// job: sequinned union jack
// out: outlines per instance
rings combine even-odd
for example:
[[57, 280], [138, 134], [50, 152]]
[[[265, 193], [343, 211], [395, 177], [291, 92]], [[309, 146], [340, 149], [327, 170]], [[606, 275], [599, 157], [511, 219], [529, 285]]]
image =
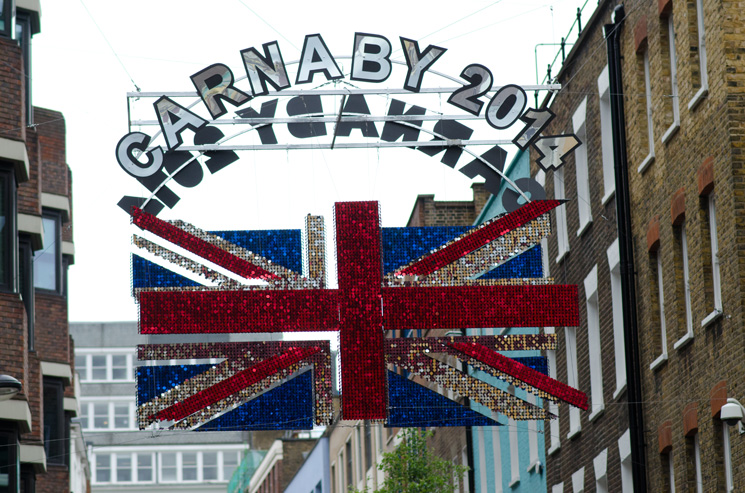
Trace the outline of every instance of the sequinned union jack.
[[[138, 347], [138, 359], [152, 363], [137, 368], [139, 425], [199, 430], [304, 429], [333, 422], [332, 387], [336, 370], [329, 340], [293, 341], [278, 339], [270, 333], [325, 331], [338, 333], [342, 419], [382, 420], [389, 426], [495, 426], [494, 413], [517, 419], [547, 419], [551, 416], [543, 402], [560, 400], [587, 410], [587, 398], [583, 393], [548, 376], [546, 360], [542, 356], [508, 357], [504, 352], [549, 350], [557, 347], [554, 334], [484, 335], [480, 328], [509, 327], [578, 326], [577, 286], [556, 285], [542, 274], [539, 241], [550, 233], [549, 214], [561, 201], [532, 201], [514, 212], [471, 228], [381, 228], [377, 202], [338, 202], [334, 209], [337, 287], [326, 286], [325, 237], [322, 217], [306, 216], [304, 233], [296, 230], [206, 232], [181, 221], [166, 222], [138, 209], [132, 209], [132, 223], [148, 234], [134, 236], [133, 244], [145, 253], [133, 256], [133, 289], [139, 305], [141, 335], [177, 334], [204, 342], [152, 343]], [[523, 390], [542, 399], [525, 400], [492, 383], [495, 379]], [[492, 411], [488, 416], [459, 403], [462, 396]]]

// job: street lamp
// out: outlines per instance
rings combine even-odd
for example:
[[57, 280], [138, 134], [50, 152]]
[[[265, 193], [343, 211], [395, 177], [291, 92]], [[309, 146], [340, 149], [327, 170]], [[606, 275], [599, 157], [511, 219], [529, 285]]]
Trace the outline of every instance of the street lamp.
[[14, 377], [7, 375], [0, 375], [0, 401], [4, 401], [9, 399], [21, 391], [22, 387], [22, 383]]

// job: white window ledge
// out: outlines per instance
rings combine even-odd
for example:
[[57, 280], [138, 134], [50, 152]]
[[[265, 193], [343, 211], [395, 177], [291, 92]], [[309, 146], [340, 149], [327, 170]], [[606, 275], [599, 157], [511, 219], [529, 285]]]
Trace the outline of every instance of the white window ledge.
[[577, 233], [576, 232], [577, 237], [581, 237], [586, 231], [592, 223], [592, 219], [589, 219], [585, 224], [581, 226]]
[[519, 484], [520, 480], [519, 476], [518, 478], [516, 478], [512, 479], [508, 486], [508, 487], [512, 488], [518, 484]]
[[604, 414], [605, 407], [604, 404], [597, 408], [592, 411], [588, 418], [590, 422], [594, 421], [595, 420]]
[[655, 157], [654, 153], [649, 153], [645, 158], [639, 166], [638, 169], [638, 173], [642, 173], [654, 162], [655, 158]]
[[567, 439], [572, 439], [579, 435], [581, 431], [581, 426], [579, 426], [574, 429], [569, 431], [569, 432], [567, 435]]
[[558, 442], [553, 443], [547, 451], [547, 453], [549, 456], [554, 454], [555, 453], [559, 450], [560, 450], [560, 441], [556, 441]]
[[613, 396], [612, 395], [613, 400], [617, 400], [625, 391], [627, 387], [627, 383], [625, 381], [621, 386], [614, 391]]
[[694, 337], [693, 332], [687, 332], [684, 336], [674, 343], [674, 349], [677, 350], [682, 348], [689, 344], [693, 341]]
[[676, 121], [671, 125], [663, 135], [661, 139], [662, 143], [666, 143], [676, 134], [680, 127], [680, 123]]
[[688, 103], [688, 110], [690, 111], [694, 110], [699, 103], [708, 95], [708, 85], [703, 85], [694, 96]]
[[528, 467], [526, 471], [526, 472], [530, 473], [535, 470], [536, 473], [540, 473], [541, 462], [537, 459], [535, 459]]
[[601, 200], [602, 205], [606, 205], [610, 200], [610, 199], [614, 197], [615, 193], [615, 189], [609, 191]]
[[701, 325], [703, 329], [707, 327], [717, 320], [722, 317], [723, 311], [719, 309], [716, 309], [713, 311], [702, 320]]
[[667, 352], [664, 352], [658, 357], [650, 364], [650, 370], [652, 371], [656, 370], [662, 366], [668, 359], [668, 357]]

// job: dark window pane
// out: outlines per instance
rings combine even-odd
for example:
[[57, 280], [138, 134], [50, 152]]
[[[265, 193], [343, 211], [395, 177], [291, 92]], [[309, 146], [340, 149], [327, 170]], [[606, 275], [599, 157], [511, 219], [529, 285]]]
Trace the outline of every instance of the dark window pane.
[[44, 379], [43, 389], [44, 435], [44, 440], [47, 462], [54, 464], [66, 464], [65, 449], [65, 418], [63, 404], [63, 385], [61, 380], [53, 379]]
[[6, 284], [10, 282], [9, 263], [10, 249], [9, 240], [10, 230], [8, 199], [8, 185], [9, 177], [5, 174], [0, 174], [0, 284]]

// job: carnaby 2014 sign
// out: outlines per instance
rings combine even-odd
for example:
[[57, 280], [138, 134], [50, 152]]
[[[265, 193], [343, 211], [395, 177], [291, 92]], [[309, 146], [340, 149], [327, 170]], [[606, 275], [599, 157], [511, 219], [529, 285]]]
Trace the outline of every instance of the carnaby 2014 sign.
[[[118, 203], [127, 212], [134, 205], [156, 215], [165, 207], [173, 208], [180, 199], [170, 182], [191, 188], [202, 182], [206, 171], [213, 174], [238, 160], [237, 150], [409, 147], [434, 157], [441, 154], [441, 163], [456, 168], [463, 153], [468, 154], [474, 159], [457, 169], [470, 178], [483, 177], [487, 190], [496, 194], [505, 179], [512, 189], [504, 196], [507, 210], [517, 208], [518, 198], [545, 199], [543, 188], [534, 180], [526, 178], [514, 182], [503, 174], [507, 153], [501, 146], [512, 143], [524, 151], [532, 145], [539, 155], [538, 164], [545, 170], [561, 167], [566, 155], [580, 144], [575, 135], [541, 135], [554, 116], [549, 109], [527, 109], [526, 90], [555, 89], [559, 86], [493, 86], [493, 75], [487, 67], [472, 63], [463, 69], [459, 79], [436, 72], [431, 67], [446, 53], [446, 48], [430, 45], [422, 50], [416, 40], [400, 37], [404, 62], [392, 59], [393, 46], [388, 38], [377, 34], [355, 33], [352, 57], [334, 57], [320, 34], [306, 35], [293, 84], [298, 87], [345, 79], [336, 59], [351, 58], [350, 80], [362, 83], [382, 84], [390, 78], [395, 64], [406, 65], [406, 73], [400, 86], [381, 89], [344, 88], [340, 89], [293, 89], [287, 67], [295, 62], [286, 64], [277, 41], [264, 43], [261, 50], [251, 47], [240, 52], [246, 74], [238, 79], [227, 65], [215, 63], [190, 76], [196, 93], [131, 93], [132, 98], [155, 98], [153, 105], [157, 121], [130, 121], [130, 127], [152, 125], [160, 130], [152, 135], [139, 131], [132, 131], [121, 138], [116, 147], [116, 157], [120, 167], [149, 190], [149, 198], [125, 196]], [[398, 94], [447, 94], [447, 102], [456, 109], [456, 115], [448, 115], [397, 99]], [[508, 129], [519, 120], [523, 124], [512, 140], [472, 139], [474, 130], [463, 122], [482, 119], [496, 130]], [[439, 75], [461, 84], [451, 88], [422, 88], [426, 73]], [[247, 133], [245, 129], [226, 136], [222, 129], [228, 123], [232, 128], [248, 125], [258, 136], [260, 143], [240, 143], [238, 137]], [[387, 96], [388, 104], [384, 115], [372, 115], [366, 96], [381, 94]], [[323, 102], [327, 96], [342, 96], [341, 106], [330, 112], [324, 111]], [[291, 143], [279, 143], [274, 125], [285, 125]], [[277, 117], [279, 97], [287, 98], [284, 117]], [[344, 141], [357, 129], [365, 141]], [[184, 144], [187, 129], [194, 136], [192, 145]], [[257, 109], [246, 104], [260, 98], [262, 103]], [[430, 134], [431, 140], [420, 140], [421, 133]], [[226, 104], [236, 109], [231, 115]], [[478, 146], [487, 150], [473, 151]]]

